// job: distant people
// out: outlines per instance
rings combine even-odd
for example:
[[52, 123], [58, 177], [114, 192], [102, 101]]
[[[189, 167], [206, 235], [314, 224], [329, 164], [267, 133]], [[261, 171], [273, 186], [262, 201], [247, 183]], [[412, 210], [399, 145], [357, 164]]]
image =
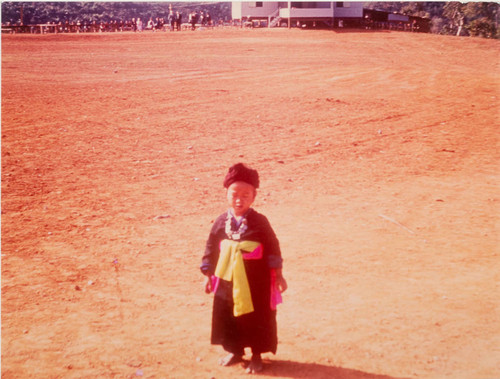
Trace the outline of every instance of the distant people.
[[132, 25], [132, 29], [135, 33], [137, 30], [137, 22], [135, 18], [132, 18], [131, 25]]
[[197, 25], [199, 20], [199, 16], [197, 12], [198, 11], [194, 11], [193, 13], [192, 26], [192, 30], [195, 30], [196, 28], [196, 23]]
[[141, 19], [139, 18], [137, 18], [137, 30], [138, 32], [142, 32], [143, 30], [143, 23]]
[[181, 30], [182, 20], [182, 14], [178, 11], [177, 10], [175, 17], [175, 22], [176, 30], [179, 31]]
[[160, 31], [162, 29], [163, 25], [163, 24], [160, 18], [156, 17], [155, 23], [155, 27], [156, 31]]
[[168, 22], [170, 27], [170, 31], [174, 31], [175, 23], [175, 16], [172, 10], [170, 10], [168, 17]]
[[189, 22], [191, 25], [191, 30], [195, 30], [196, 25], [195, 12], [191, 12], [189, 15]]
[[154, 33], [154, 22], [152, 17], [150, 17], [150, 19], [148, 21], [146, 28], [148, 30], [152, 30]]

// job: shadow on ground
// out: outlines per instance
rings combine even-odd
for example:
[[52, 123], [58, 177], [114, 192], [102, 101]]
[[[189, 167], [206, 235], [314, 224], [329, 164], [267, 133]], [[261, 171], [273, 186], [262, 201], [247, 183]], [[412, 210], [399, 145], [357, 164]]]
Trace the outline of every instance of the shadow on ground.
[[307, 363], [281, 360], [275, 361], [274, 360], [270, 362], [264, 362], [264, 372], [266, 376], [271, 376], [295, 378], [312, 378], [319, 379], [323, 378], [348, 379], [403, 379], [384, 375], [374, 374], [351, 369], [344, 368], [313, 363]]

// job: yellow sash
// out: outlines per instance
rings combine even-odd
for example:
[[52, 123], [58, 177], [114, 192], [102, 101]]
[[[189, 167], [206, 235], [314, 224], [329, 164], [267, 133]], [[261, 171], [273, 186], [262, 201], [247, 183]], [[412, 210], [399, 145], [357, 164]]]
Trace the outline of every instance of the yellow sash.
[[220, 253], [215, 273], [216, 276], [224, 280], [233, 282], [233, 299], [234, 303], [233, 314], [237, 317], [254, 311], [249, 284], [247, 278], [243, 260], [242, 251], [252, 251], [259, 247], [260, 243], [251, 241], [242, 241], [240, 242], [226, 239], [221, 242]]

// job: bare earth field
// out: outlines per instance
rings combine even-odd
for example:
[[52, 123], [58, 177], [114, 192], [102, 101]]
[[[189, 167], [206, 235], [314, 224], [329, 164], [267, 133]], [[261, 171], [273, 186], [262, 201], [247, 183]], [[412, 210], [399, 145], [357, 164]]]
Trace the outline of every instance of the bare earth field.
[[499, 122], [500, 118], [500, 45], [499, 41], [393, 32], [378, 33], [287, 30], [224, 30], [172, 33], [77, 35], [2, 35], [2, 378], [245, 378], [242, 366], [223, 368], [216, 365], [223, 349], [209, 344], [212, 296], [204, 295], [199, 265], [212, 220], [226, 209], [222, 180], [229, 166], [242, 160], [260, 171], [262, 185], [254, 207], [269, 218], [281, 242], [289, 288], [278, 310], [279, 344], [277, 356], [265, 355], [263, 378], [500, 378]]

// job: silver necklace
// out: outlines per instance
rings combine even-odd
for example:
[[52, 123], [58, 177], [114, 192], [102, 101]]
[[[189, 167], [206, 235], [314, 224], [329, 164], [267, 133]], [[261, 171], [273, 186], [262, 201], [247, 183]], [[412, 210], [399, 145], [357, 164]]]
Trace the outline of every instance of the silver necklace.
[[225, 232], [229, 239], [235, 240], [239, 240], [244, 232], [248, 229], [246, 217], [243, 216], [238, 229], [239, 230], [233, 231], [231, 225], [232, 216], [230, 211], [228, 211], [225, 226]]

